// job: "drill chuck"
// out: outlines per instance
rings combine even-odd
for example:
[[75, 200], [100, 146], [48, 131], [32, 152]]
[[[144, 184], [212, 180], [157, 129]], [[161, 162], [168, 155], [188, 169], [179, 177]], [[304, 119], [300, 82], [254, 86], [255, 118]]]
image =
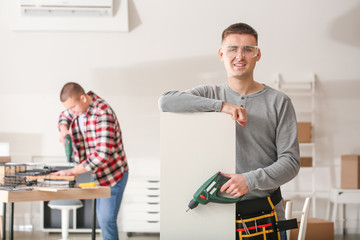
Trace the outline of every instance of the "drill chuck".
[[189, 209], [193, 209], [198, 206], [199, 203], [195, 200], [193, 198], [189, 203], [188, 205]]

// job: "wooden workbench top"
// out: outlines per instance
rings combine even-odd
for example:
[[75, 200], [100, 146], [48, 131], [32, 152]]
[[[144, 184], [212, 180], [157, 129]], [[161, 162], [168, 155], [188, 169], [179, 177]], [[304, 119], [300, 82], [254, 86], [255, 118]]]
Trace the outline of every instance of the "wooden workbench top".
[[88, 188], [84, 189], [80, 188], [71, 188], [55, 192], [35, 190], [28, 191], [22, 190], [12, 191], [0, 190], [0, 202], [10, 203], [13, 202], [41, 201], [60, 200], [86, 199], [105, 198], [109, 198], [111, 194], [111, 187], [98, 187], [92, 189]]

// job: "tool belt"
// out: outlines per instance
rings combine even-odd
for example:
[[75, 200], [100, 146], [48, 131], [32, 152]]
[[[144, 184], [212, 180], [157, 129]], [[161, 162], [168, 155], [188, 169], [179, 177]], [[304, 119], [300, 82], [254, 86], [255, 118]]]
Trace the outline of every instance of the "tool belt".
[[280, 231], [282, 231], [297, 228], [297, 220], [295, 219], [280, 221], [278, 219], [275, 207], [282, 199], [280, 188], [278, 188], [271, 196], [264, 198], [240, 201], [236, 207], [236, 240], [280, 240]]

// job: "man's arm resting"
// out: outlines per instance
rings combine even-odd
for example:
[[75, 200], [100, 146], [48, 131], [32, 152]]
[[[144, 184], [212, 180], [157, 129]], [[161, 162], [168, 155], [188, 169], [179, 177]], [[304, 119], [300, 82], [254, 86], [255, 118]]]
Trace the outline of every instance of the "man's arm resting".
[[212, 99], [200, 96], [197, 96], [190, 93], [184, 92], [175, 91], [171, 91], [164, 94], [160, 97], [158, 102], [159, 108], [162, 112], [220, 112], [222, 105], [222, 100]]
[[80, 164], [70, 169], [62, 170], [57, 172], [51, 173], [51, 175], [60, 176], [72, 176], [77, 175], [88, 172], [88, 170], [84, 168], [82, 164]]
[[242, 107], [222, 101], [222, 100], [208, 98], [191, 94], [191, 93], [175, 91], [171, 91], [166, 93], [159, 98], [159, 107], [162, 112], [223, 112], [231, 115], [232, 119], [238, 122], [240, 125], [245, 126], [247, 120], [246, 109]]

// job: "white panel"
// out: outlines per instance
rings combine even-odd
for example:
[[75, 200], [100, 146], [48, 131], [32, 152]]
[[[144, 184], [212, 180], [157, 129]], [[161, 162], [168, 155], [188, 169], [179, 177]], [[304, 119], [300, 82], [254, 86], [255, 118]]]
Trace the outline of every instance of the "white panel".
[[9, 156], [10, 152], [9, 154], [10, 151], [9, 150], [10, 146], [9, 143], [1, 142], [0, 143], [0, 156]]
[[201, 205], [187, 212], [188, 204], [196, 190], [209, 178], [218, 171], [235, 173], [235, 122], [228, 116], [221, 113], [161, 113], [161, 196], [160, 211], [161, 215], [160, 228], [160, 238], [164, 240], [180, 240], [205, 239], [209, 240], [228, 239], [235, 239], [235, 204], [220, 204], [210, 203], [206, 205]]

